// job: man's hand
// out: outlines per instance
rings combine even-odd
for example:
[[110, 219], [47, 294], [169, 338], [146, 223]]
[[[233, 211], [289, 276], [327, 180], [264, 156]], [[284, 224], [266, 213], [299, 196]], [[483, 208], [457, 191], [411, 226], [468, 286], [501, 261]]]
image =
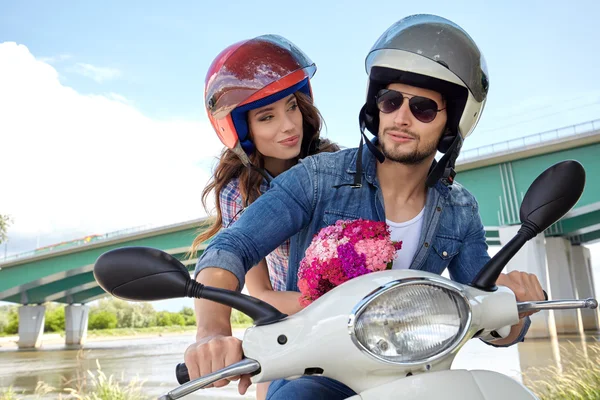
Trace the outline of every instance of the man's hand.
[[[545, 300], [545, 295], [537, 277], [535, 275], [518, 271], [513, 271], [507, 274], [501, 274], [495, 283], [501, 286], [505, 286], [514, 291], [517, 302], [528, 301], [541, 301]], [[515, 342], [519, 337], [524, 325], [524, 318], [538, 311], [531, 311], [526, 313], [520, 314], [520, 318], [519, 322], [511, 327], [510, 334], [505, 338], [492, 341], [495, 345], [509, 345]]]
[[[545, 297], [544, 292], [536, 275], [518, 271], [513, 271], [507, 274], [501, 274], [495, 284], [502, 286], [506, 286], [514, 292], [518, 302], [529, 301], [544, 301]], [[538, 311], [531, 311], [521, 315], [521, 318], [531, 315]]]

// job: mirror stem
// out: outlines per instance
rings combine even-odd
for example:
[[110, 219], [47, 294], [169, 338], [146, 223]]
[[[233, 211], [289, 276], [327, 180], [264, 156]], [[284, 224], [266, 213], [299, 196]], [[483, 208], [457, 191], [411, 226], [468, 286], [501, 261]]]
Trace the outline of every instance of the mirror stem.
[[185, 293], [187, 297], [204, 299], [214, 301], [227, 306], [237, 309], [252, 318], [256, 326], [265, 325], [282, 320], [288, 316], [282, 313], [278, 310], [267, 303], [253, 297], [229, 290], [206, 286], [191, 279], [186, 288]]
[[481, 270], [472, 283], [471, 286], [486, 291], [494, 291], [497, 289], [496, 282], [503, 269], [511, 259], [522, 247], [527, 241], [536, 236], [536, 230], [528, 225], [528, 223], [524, 223], [518, 232], [516, 236], [511, 239]]

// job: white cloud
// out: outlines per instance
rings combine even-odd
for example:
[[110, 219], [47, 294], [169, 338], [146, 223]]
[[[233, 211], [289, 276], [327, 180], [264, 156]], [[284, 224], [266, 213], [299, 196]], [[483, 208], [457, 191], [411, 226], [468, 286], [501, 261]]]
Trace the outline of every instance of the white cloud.
[[60, 54], [56, 56], [46, 57], [39, 57], [38, 60], [49, 64], [53, 64], [68, 60], [72, 58], [72, 56], [68, 54]]
[[131, 103], [128, 99], [121, 95], [117, 93], [112, 92], [105, 95], [107, 97], [112, 100], [113, 100], [126, 104], [131, 104]]
[[69, 68], [69, 71], [74, 72], [83, 76], [88, 77], [94, 80], [99, 83], [101, 83], [105, 81], [112, 80], [119, 78], [122, 75], [120, 70], [114, 68], [100, 67], [95, 66], [90, 64], [82, 63], [76, 63], [73, 67]]
[[200, 200], [200, 194], [209, 176], [209, 171], [199, 166], [219, 154], [222, 146], [208, 122], [186, 121], [156, 121], [142, 114], [119, 95], [82, 95], [72, 88], [62, 85], [54, 68], [34, 57], [24, 45], [0, 42], [0, 212], [13, 215], [15, 222], [8, 232], [17, 236], [36, 235], [46, 236], [61, 231], [67, 239], [70, 232], [100, 233], [149, 223], [166, 224], [197, 218], [204, 215]]

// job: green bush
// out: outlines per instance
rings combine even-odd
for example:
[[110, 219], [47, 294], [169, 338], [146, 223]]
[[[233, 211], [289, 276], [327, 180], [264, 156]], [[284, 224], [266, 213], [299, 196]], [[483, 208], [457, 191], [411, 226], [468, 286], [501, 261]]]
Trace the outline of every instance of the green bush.
[[230, 320], [232, 325], [252, 325], [253, 322], [251, 318], [239, 311], [238, 310], [232, 309], [231, 316]]
[[117, 327], [118, 320], [116, 315], [107, 311], [97, 311], [90, 314], [88, 324], [88, 329], [113, 329]]
[[171, 325], [185, 326], [187, 324], [183, 315], [179, 313], [170, 313]]
[[171, 326], [172, 324], [170, 313], [167, 311], [161, 311], [156, 314], [156, 325], [159, 326]]
[[105, 298], [107, 299], [102, 299], [95, 305], [90, 308], [90, 315], [96, 312], [105, 311], [115, 315], [117, 318], [117, 328], [139, 328], [156, 326], [156, 312], [150, 303], [140, 303], [136, 302], [130, 303], [120, 299], [112, 298]]
[[196, 324], [195, 313], [193, 309], [189, 307], [183, 307], [181, 311], [178, 313], [181, 314], [184, 318], [185, 322], [185, 326], [195, 326]]
[[65, 306], [47, 305], [46, 308], [45, 315], [44, 332], [60, 332], [65, 330]]
[[0, 333], [3, 333], [8, 325], [9, 323], [8, 313], [0, 313]]
[[19, 321], [17, 308], [11, 311], [8, 315], [8, 323], [4, 330], [5, 333], [13, 335], [18, 333], [18, 321]]

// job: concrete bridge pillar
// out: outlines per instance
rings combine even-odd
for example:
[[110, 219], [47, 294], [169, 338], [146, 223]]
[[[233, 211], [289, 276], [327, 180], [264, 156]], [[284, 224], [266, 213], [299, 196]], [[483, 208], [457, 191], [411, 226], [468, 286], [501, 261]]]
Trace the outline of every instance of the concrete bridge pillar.
[[[546, 239], [546, 244], [550, 289], [548, 293], [551, 299], [556, 300], [577, 298], [577, 293], [574, 281], [571, 260], [572, 247], [570, 242], [566, 239], [561, 237], [550, 237]], [[556, 329], [559, 334], [574, 333], [580, 333], [578, 310], [555, 310], [554, 314], [556, 322]]]
[[19, 307], [19, 321], [18, 330], [19, 336], [18, 347], [22, 349], [31, 348], [39, 348], [42, 343], [42, 338], [44, 330], [45, 314], [45, 306], [40, 305], [36, 306], [22, 305], [24, 306]]
[[[596, 297], [590, 251], [587, 247], [579, 245], [571, 245], [571, 265], [577, 298], [582, 299]], [[600, 330], [598, 310], [582, 309], [580, 312], [584, 331], [591, 331], [596, 332]]]
[[65, 345], [80, 345], [84, 344], [87, 336], [88, 323], [89, 307], [85, 305], [67, 305], [65, 308], [65, 332], [66, 334]]
[[[544, 288], [548, 288], [548, 279], [546, 261], [546, 247], [544, 233], [537, 236], [526, 243], [507, 265], [503, 272], [507, 273], [515, 270], [535, 274]], [[531, 316], [531, 325], [526, 338], [545, 338], [557, 335], [554, 322], [549, 312], [539, 312]], [[499, 228], [499, 237], [502, 246], [506, 245], [516, 234], [521, 226], [508, 226]]]

